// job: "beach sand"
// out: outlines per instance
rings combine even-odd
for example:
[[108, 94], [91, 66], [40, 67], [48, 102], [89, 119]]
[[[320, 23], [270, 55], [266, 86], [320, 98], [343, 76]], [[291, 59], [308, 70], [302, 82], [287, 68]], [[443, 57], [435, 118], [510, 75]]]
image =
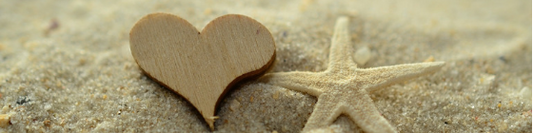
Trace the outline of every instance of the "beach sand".
[[[172, 13], [187, 20], [200, 30], [212, 19], [225, 14], [242, 14], [258, 20], [269, 29], [276, 42], [276, 61], [269, 72], [306, 71], [323, 71], [327, 68], [329, 49], [335, 20], [341, 16], [348, 16], [354, 50], [368, 48], [372, 56], [366, 64], [357, 64], [361, 68], [365, 68], [422, 62], [431, 57], [436, 61], [445, 61], [446, 65], [439, 72], [394, 85], [370, 93], [374, 103], [383, 116], [398, 132], [532, 132], [531, 70], [532, 60], [531, 1], [526, 0], [506, 1], [493, 0], [473, 1], [451, 0], [403, 0], [377, 0], [343, 1], [339, 0], [263, 1], [174, 1], [170, 0], [150, 1], [125, 0], [107, 1], [84, 1], [72, 0], [38, 1], [0, 0], [0, 76], [0, 114], [10, 115], [10, 125], [0, 128], [1, 132], [210, 132], [209, 128], [197, 110], [181, 96], [161, 86], [143, 74], [131, 55], [129, 47], [129, 31], [138, 20], [149, 13], [158, 12]], [[217, 112], [216, 132], [300, 132], [312, 112], [317, 98], [308, 94], [253, 80], [245, 80], [236, 85], [221, 102]], [[331, 125], [324, 131], [357, 132], [361, 129], [348, 118], [342, 115]]]

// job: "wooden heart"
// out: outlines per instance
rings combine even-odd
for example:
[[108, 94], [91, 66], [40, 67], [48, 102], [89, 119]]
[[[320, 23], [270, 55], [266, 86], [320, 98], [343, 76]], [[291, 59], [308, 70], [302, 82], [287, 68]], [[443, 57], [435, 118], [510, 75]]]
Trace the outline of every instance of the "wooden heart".
[[255, 20], [242, 15], [225, 15], [212, 20], [200, 33], [195, 27], [185, 20], [172, 14], [160, 13], [153, 13], [144, 17], [137, 22], [130, 32], [130, 46], [132, 54], [137, 63], [146, 74], [168, 88], [186, 98], [191, 104], [197, 108], [212, 130], [214, 129], [215, 113], [217, 105], [231, 86], [244, 78], [262, 73], [271, 65], [275, 55], [275, 43], [271, 34], [264, 26]]

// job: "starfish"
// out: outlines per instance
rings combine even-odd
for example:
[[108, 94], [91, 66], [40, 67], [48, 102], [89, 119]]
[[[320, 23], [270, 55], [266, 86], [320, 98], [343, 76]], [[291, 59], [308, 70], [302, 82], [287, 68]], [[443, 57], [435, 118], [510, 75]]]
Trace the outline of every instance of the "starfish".
[[330, 49], [328, 68], [322, 72], [303, 72], [299, 71], [271, 73], [266, 74], [258, 80], [262, 82], [267, 82], [285, 88], [310, 94], [319, 98], [312, 113], [304, 127], [303, 132], [311, 131], [311, 130], [328, 126], [342, 114], [346, 115], [365, 132], [396, 132], [394, 128], [388, 122], [380, 113], [373, 103], [368, 93], [376, 90], [384, 88], [389, 85], [402, 82], [423, 75], [429, 74], [438, 70], [444, 65], [444, 62], [432, 62], [407, 64], [379, 67], [363, 69], [357, 68], [357, 64], [353, 61], [351, 55], [353, 49], [350, 45], [350, 37], [348, 29], [348, 17], [341, 17], [337, 19]]

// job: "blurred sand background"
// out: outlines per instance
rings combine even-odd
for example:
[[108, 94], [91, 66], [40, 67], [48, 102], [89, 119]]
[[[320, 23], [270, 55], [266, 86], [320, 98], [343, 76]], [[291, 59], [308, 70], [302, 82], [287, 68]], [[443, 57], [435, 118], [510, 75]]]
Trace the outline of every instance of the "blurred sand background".
[[[259, 1], [216, 0], [206, 1], [175, 1], [171, 0], [145, 1], [130, 0], [98, 1], [67, 0], [47, 1], [0, 0], [0, 114], [10, 114], [10, 126], [0, 128], [1, 132], [209, 132], [208, 126], [194, 107], [182, 97], [162, 87], [142, 74], [132, 57], [129, 48], [129, 32], [135, 22], [145, 15], [155, 12], [165, 12], [175, 14], [187, 20], [199, 29], [218, 16], [231, 13], [247, 15], [261, 22], [269, 29], [276, 41], [277, 53], [276, 62], [270, 72], [293, 71], [323, 71], [326, 67], [333, 28], [336, 18], [340, 16], [349, 16], [353, 47], [357, 50], [365, 47], [371, 50], [372, 56], [366, 64], [359, 64], [358, 67], [365, 68], [408, 63], [422, 62], [430, 57], [448, 63], [439, 72], [372, 92], [371, 96], [382, 115], [400, 132], [532, 132], [531, 71], [532, 60], [531, 43], [531, 1], [525, 0], [502, 1], [498, 0], [469, 1], [457, 0], [358, 0], [352, 1], [330, 0], [312, 0], [290, 1], [281, 0]], [[300, 132], [312, 111], [317, 98], [306, 94], [252, 80], [240, 82], [221, 103], [217, 113], [216, 132]], [[341, 116], [326, 131], [357, 132], [358, 128], [348, 117]]]

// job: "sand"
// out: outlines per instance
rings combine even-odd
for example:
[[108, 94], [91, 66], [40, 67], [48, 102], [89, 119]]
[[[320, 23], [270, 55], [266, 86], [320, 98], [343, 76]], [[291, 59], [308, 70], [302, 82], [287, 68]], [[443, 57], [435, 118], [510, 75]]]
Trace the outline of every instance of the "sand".
[[[145, 76], [135, 62], [129, 49], [129, 31], [136, 21], [147, 14], [155, 12], [167, 12], [183, 17], [199, 29], [216, 17], [230, 13], [247, 15], [264, 24], [275, 38], [277, 50], [276, 62], [270, 72], [299, 71], [323, 71], [326, 67], [335, 18], [342, 16], [349, 16], [354, 49], [368, 48], [372, 55], [366, 63], [358, 66], [364, 68], [420, 62], [432, 57], [437, 61], [445, 61], [446, 65], [437, 73], [385, 88], [370, 94], [375, 104], [385, 118], [400, 132], [532, 132], [531, 70], [532, 60], [531, 1], [508, 1], [488, 0], [484, 1], [434, 0], [418, 1], [414, 0], [342, 1], [318, 0], [286, 1], [180, 1], [163, 0], [153, 2], [128, 0], [106, 1], [34, 1], [0, 0], [0, 75], [0, 114], [9, 114], [11, 124], [0, 128], [0, 132], [203, 132], [209, 132], [209, 128], [195, 108], [182, 97], [159, 85]], [[317, 98], [307, 94], [253, 80], [246, 80], [235, 86], [225, 97], [217, 111], [216, 132], [300, 132], [312, 112]], [[323, 131], [356, 132], [360, 129], [347, 117], [341, 116], [330, 126]]]

